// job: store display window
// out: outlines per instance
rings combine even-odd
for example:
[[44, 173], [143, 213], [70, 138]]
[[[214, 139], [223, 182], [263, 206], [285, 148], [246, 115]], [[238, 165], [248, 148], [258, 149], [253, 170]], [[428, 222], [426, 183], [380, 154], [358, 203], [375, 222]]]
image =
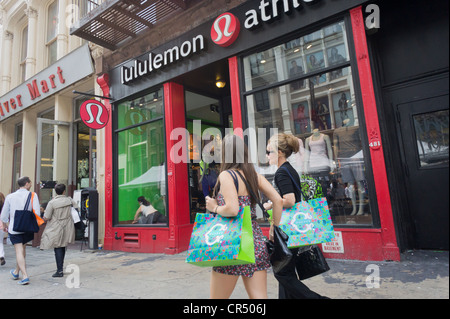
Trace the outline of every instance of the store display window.
[[[288, 159], [299, 173], [304, 184], [311, 179], [317, 180], [317, 192], [321, 192], [327, 199], [334, 224], [344, 224], [373, 225], [373, 220], [369, 197], [370, 189], [367, 179], [370, 168], [363, 145], [361, 116], [362, 109], [357, 103], [353, 81], [353, 71], [351, 65], [345, 22], [341, 21], [330, 25], [311, 33], [273, 47], [244, 57], [243, 62], [246, 114], [249, 127], [269, 129], [276, 128], [280, 132], [291, 133], [299, 139], [300, 151]], [[277, 167], [260, 160], [257, 164], [259, 171], [272, 181]], [[250, 141], [248, 145], [257, 145], [257, 142]]]
[[116, 171], [117, 217], [117, 224], [126, 225], [151, 226], [151, 225], [166, 226], [168, 222], [166, 204], [166, 180], [164, 126], [163, 112], [164, 108], [163, 91], [159, 89], [133, 99], [122, 102], [116, 106], [116, 129], [114, 133], [116, 149]]

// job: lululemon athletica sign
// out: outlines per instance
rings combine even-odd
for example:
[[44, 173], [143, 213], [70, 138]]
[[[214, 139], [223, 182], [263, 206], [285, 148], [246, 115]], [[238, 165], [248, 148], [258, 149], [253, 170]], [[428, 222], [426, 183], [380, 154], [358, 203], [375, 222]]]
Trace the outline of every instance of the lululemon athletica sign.
[[105, 127], [109, 119], [109, 115], [106, 107], [100, 102], [96, 100], [87, 100], [81, 105], [80, 110], [80, 117], [85, 124], [89, 127], [96, 130]]
[[245, 46], [245, 43], [236, 43], [237, 39], [246, 31], [253, 31], [270, 24], [284, 15], [290, 15], [295, 11], [301, 11], [305, 4], [310, 6], [321, 1], [319, 0], [262, 0], [258, 1], [250, 1], [254, 5], [248, 8], [245, 12], [225, 12], [218, 16], [212, 23], [201, 27], [192, 32], [142, 55], [120, 66], [118, 76], [122, 85], [132, 85], [137, 80], [144, 78], [156, 77], [165, 74], [167, 69], [172, 73], [174, 65], [184, 66], [188, 65], [191, 60], [201, 59], [205, 54], [213, 54], [219, 51], [213, 49], [208, 52], [208, 44], [212, 41], [214, 44], [223, 48], [223, 52], [227, 52], [231, 55], [235, 54], [236, 49], [240, 46]]
[[211, 37], [214, 43], [220, 46], [225, 47], [230, 45], [235, 42], [235, 41], [239, 35], [240, 29], [240, 23], [236, 16], [228, 12], [226, 12], [218, 17], [214, 22], [211, 28]]

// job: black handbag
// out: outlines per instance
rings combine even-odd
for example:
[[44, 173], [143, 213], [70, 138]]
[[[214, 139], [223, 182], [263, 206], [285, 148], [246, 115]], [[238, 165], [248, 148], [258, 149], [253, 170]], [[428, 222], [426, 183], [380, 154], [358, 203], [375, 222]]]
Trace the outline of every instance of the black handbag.
[[[266, 244], [269, 254], [270, 260], [274, 273], [278, 273], [290, 262], [293, 257], [292, 253], [288, 247], [287, 244], [289, 237], [282, 229], [275, 225], [273, 225], [274, 237], [274, 241], [267, 240]], [[240, 172], [236, 171], [246, 185], [247, 189], [254, 198], [256, 198], [253, 193], [247, 182]], [[258, 204], [263, 213], [264, 218], [267, 220], [270, 216], [260, 201]]]
[[273, 244], [271, 241], [267, 241], [268, 249], [269, 250], [270, 262], [272, 265], [273, 272], [276, 274], [280, 272], [283, 268], [291, 262], [293, 255], [290, 249], [288, 248], [287, 243], [289, 237], [280, 227], [273, 225], [273, 233], [274, 239]]
[[30, 204], [31, 196], [31, 191], [26, 202], [23, 210], [16, 210], [14, 216], [13, 231], [18, 232], [22, 232], [35, 233], [39, 232], [39, 227], [35, 215], [32, 210], [31, 206], [29, 211], [27, 209]]
[[309, 250], [302, 252], [295, 256], [295, 263], [298, 276], [300, 280], [304, 280], [323, 273], [330, 269], [321, 251], [317, 245], [313, 245]]

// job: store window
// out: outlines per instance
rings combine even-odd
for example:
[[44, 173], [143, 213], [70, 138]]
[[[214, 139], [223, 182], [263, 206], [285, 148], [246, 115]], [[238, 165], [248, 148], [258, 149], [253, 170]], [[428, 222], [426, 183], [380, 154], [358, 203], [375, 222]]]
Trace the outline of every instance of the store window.
[[[279, 131], [295, 135], [300, 141], [300, 152], [291, 156], [289, 160], [305, 182], [312, 178], [316, 179], [323, 194], [327, 198], [334, 224], [372, 224], [372, 214], [369, 202], [369, 187], [367, 181], [367, 164], [361, 137], [361, 116], [356, 102], [345, 25], [342, 21], [264, 51], [244, 57], [243, 62], [244, 69], [246, 110], [249, 127], [270, 129], [275, 127]], [[267, 162], [259, 160], [258, 168], [271, 181], [277, 168], [269, 166]], [[250, 141], [249, 146], [258, 144]]]
[[449, 110], [439, 111], [415, 115], [413, 117], [413, 121], [417, 142], [417, 153], [419, 157], [420, 168], [428, 168], [448, 164], [449, 160]]
[[[164, 126], [163, 112], [164, 108], [163, 91], [160, 89], [131, 100], [124, 101], [116, 106], [116, 119], [115, 142], [117, 146], [116, 162], [117, 198], [117, 223], [121, 225], [128, 225], [135, 224], [139, 226], [146, 226], [153, 225], [166, 226], [168, 222], [166, 200], [166, 180]], [[142, 212], [137, 213], [140, 206]]]

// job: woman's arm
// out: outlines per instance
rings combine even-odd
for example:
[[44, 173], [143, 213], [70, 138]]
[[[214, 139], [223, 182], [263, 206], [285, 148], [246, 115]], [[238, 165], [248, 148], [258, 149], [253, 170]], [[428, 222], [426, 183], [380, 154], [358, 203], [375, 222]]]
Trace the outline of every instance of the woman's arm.
[[139, 215], [141, 212], [141, 205], [137, 210], [134, 217], [134, 221], [132, 222], [137, 222], [138, 220]]
[[281, 197], [272, 185], [268, 182], [266, 178], [259, 174], [258, 175], [258, 184], [259, 190], [265, 194], [268, 197], [272, 203], [273, 218], [274, 222], [275, 225], [279, 225], [279, 223], [281, 219], [282, 210], [283, 206], [283, 200]]
[[[282, 196], [283, 203], [283, 208], [291, 208], [295, 203], [295, 194], [293, 193], [289, 193]], [[263, 207], [267, 210], [273, 209], [271, 208], [273, 207], [272, 203], [264, 203]]]
[[284, 195], [283, 196], [283, 208], [290, 208], [295, 205], [295, 194], [293, 193], [289, 193]]
[[216, 213], [224, 217], [235, 217], [239, 212], [240, 207], [239, 206], [238, 194], [232, 178], [230, 174], [226, 172], [222, 172], [218, 177], [220, 184], [220, 191], [224, 198], [225, 204], [224, 206], [218, 206], [216, 199], [211, 198], [208, 196], [205, 197], [206, 203], [206, 208], [211, 212]]

